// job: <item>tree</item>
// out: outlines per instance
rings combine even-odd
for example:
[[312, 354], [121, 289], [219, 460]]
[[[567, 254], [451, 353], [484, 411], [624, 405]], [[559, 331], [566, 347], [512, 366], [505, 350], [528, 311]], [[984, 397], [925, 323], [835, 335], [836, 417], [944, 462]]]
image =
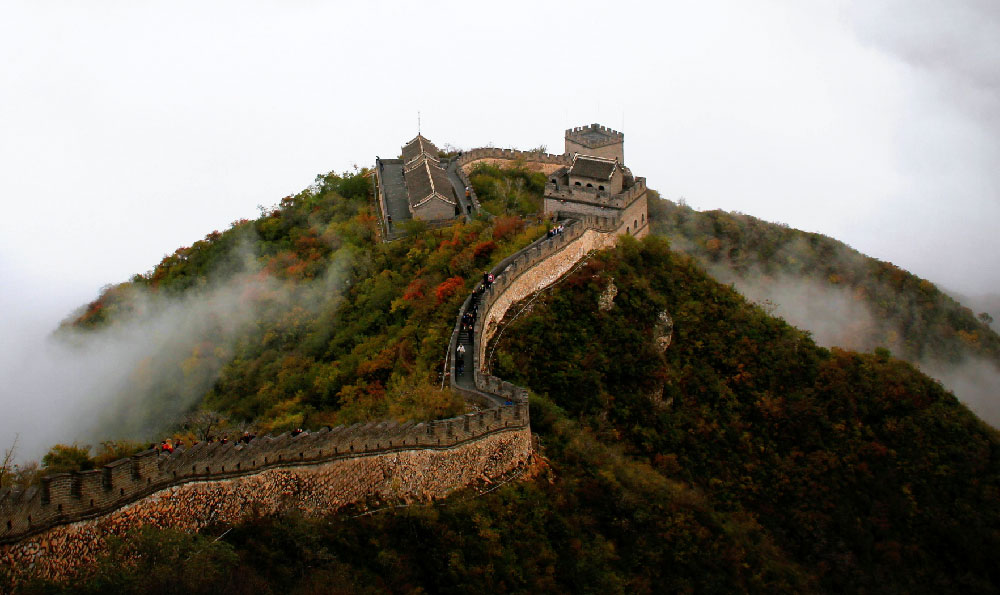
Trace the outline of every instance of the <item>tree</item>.
[[2, 459], [0, 459], [0, 488], [4, 487], [10, 480], [14, 472], [14, 460], [16, 452], [17, 443], [19, 439], [19, 435], [15, 435], [14, 441], [10, 447], [4, 451]]
[[217, 429], [226, 422], [226, 418], [216, 411], [208, 410], [200, 410], [188, 414], [185, 418], [185, 427], [191, 429], [202, 440], [207, 441], [212, 435], [212, 430]]
[[58, 444], [52, 447], [42, 459], [42, 466], [48, 473], [60, 473], [93, 469], [94, 464], [89, 455], [90, 445], [81, 446], [74, 443], [70, 445]]
[[994, 320], [990, 314], [986, 312], [982, 312], [977, 315], [980, 321], [987, 325], [991, 325]]

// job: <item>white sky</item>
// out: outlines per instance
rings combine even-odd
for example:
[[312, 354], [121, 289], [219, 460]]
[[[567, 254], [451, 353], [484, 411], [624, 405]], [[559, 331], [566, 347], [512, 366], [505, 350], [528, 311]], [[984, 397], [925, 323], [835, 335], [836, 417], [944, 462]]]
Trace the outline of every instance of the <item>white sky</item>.
[[4, 0], [0, 5], [0, 266], [0, 325], [8, 329], [0, 353], [7, 363], [21, 333], [42, 333], [104, 285], [150, 269], [164, 255], [310, 184], [317, 173], [373, 163], [375, 155], [393, 156], [416, 131], [416, 111], [422, 111], [423, 133], [440, 145], [532, 148], [541, 144], [561, 153], [563, 129], [597, 121], [626, 132], [626, 161], [667, 198], [685, 197], [694, 208], [735, 210], [837, 238], [872, 256], [891, 261], [946, 287], [972, 294], [1000, 292], [1000, 166], [1000, 10], [985, 0], [945, 1], [907, 0], [867, 1], [541, 2], [189, 2]]

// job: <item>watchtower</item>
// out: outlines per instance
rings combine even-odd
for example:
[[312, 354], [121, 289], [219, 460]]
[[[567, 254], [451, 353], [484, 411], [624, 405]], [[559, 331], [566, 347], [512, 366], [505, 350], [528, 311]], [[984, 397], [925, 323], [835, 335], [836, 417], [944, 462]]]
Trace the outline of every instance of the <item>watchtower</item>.
[[576, 153], [616, 160], [620, 163], [624, 163], [624, 155], [623, 150], [624, 134], [601, 125], [594, 123], [589, 126], [577, 127], [566, 130], [565, 137], [565, 152], [571, 155]]
[[644, 178], [634, 176], [624, 164], [623, 144], [624, 134], [596, 123], [567, 130], [565, 135], [566, 153], [570, 161], [569, 165], [549, 173], [544, 192], [544, 211], [559, 216], [583, 215], [616, 218], [620, 223], [620, 232], [641, 237], [648, 233], [647, 204], [647, 190]]

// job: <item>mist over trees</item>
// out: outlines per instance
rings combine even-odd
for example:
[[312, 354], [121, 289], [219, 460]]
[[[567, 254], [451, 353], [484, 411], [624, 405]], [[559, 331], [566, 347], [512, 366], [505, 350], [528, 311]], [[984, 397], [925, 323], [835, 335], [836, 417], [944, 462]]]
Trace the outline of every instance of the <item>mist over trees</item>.
[[717, 279], [731, 284], [743, 294], [799, 328], [808, 330], [819, 344], [863, 351], [885, 348], [937, 378], [992, 424], [1000, 426], [1000, 339], [988, 321], [929, 282], [886, 262], [870, 258], [831, 238], [756, 219], [748, 215], [718, 211], [700, 212], [658, 197], [650, 197], [650, 214], [654, 232], [670, 239], [673, 248], [689, 253]]
[[[261, 211], [259, 219], [238, 221], [170, 254], [149, 271], [104, 289], [99, 297], [70, 316], [46, 344], [45, 350], [16, 381], [33, 390], [47, 390], [71, 415], [56, 416], [40, 430], [16, 425], [17, 419], [6, 419], [3, 438], [21, 432], [20, 456], [37, 457], [52, 444], [75, 441], [77, 446], [95, 445], [89, 456], [101, 456], [100, 443], [109, 439], [156, 442], [165, 436], [203, 440], [211, 433], [222, 435], [243, 424], [261, 433], [389, 418], [418, 420], [445, 417], [462, 411], [462, 399], [440, 388], [440, 372], [455, 313], [481, 271], [544, 233], [544, 226], [513, 217], [478, 220], [436, 230], [415, 226], [406, 240], [384, 244], [376, 240], [369, 172], [320, 175], [314, 185]], [[191, 412], [217, 411], [225, 420], [208, 434], [189, 421]]]
[[[126, 536], [92, 573], [63, 586], [37, 585], [39, 592], [92, 592], [102, 586], [124, 592], [168, 592], [176, 585], [164, 583], [177, 556], [155, 554], [161, 548], [196, 548], [200, 572], [177, 578], [187, 591], [222, 593], [347, 592], [825, 592], [991, 592], [998, 579], [996, 565], [998, 514], [993, 503], [1000, 487], [1000, 441], [995, 433], [938, 384], [883, 349], [869, 355], [817, 346], [811, 338], [707, 275], [694, 260], [653, 235], [640, 242], [625, 237], [617, 249], [598, 252], [508, 325], [496, 345], [493, 372], [531, 388], [531, 421], [538, 448], [536, 460], [514, 481], [470, 487], [433, 503], [370, 502], [322, 519], [252, 516], [236, 527], [212, 527], [195, 537], [150, 529]], [[660, 340], [661, 311], [673, 318], [672, 339], [665, 351]], [[618, 291], [609, 302], [605, 296], [612, 280]]]

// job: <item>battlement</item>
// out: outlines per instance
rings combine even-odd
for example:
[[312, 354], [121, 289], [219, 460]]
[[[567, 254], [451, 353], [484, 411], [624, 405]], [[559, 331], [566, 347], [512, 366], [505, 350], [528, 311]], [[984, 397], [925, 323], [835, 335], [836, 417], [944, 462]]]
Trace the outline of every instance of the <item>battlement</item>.
[[[472, 184], [465, 167], [478, 161], [489, 160], [518, 161], [555, 166], [566, 166], [572, 163], [572, 155], [558, 155], [535, 151], [523, 151], [514, 149], [488, 148], [478, 148], [463, 152], [457, 159], [457, 173], [465, 186], [471, 188]], [[474, 207], [477, 211], [481, 210], [481, 204], [473, 188], [470, 195]]]
[[586, 126], [576, 127], [566, 130], [564, 138], [574, 140], [589, 147], [595, 148], [625, 141], [624, 140], [624, 134], [620, 132], [596, 123]]
[[624, 134], [610, 128], [595, 123], [588, 126], [577, 127], [565, 130], [565, 153], [570, 154], [577, 153], [614, 159], [624, 164]]
[[[517, 406], [522, 404], [527, 408], [528, 390], [492, 375], [485, 370], [485, 350], [497, 322], [502, 318], [509, 307], [528, 293], [537, 290], [554, 282], [589, 250], [593, 242], [584, 242], [584, 237], [589, 231], [601, 237], [596, 244], [611, 245], [624, 224], [621, 216], [604, 217], [565, 213], [570, 217], [562, 233], [542, 238], [500, 262], [490, 271], [494, 276], [494, 282], [484, 289], [480, 297], [479, 312], [473, 329], [472, 370], [474, 390], [463, 388], [457, 381], [455, 357], [449, 358], [449, 369], [452, 388], [470, 400], [485, 406]], [[471, 303], [471, 294], [465, 301], [457, 316], [449, 347], [449, 355], [455, 353], [461, 329], [461, 319]], [[551, 270], [544, 270], [550, 260], [557, 261]]]
[[527, 427], [529, 422], [527, 404], [520, 400], [515, 404], [475, 412], [453, 418], [420, 423], [375, 422], [323, 429], [294, 436], [288, 433], [257, 438], [249, 443], [201, 443], [167, 454], [149, 450], [108, 464], [97, 470], [56, 474], [43, 478], [40, 485], [22, 491], [6, 488], [0, 492], [0, 544], [12, 543], [55, 526], [101, 516], [166, 488], [192, 482], [225, 479], [256, 474], [267, 469], [319, 464], [331, 461], [419, 449], [449, 449], [494, 433]]
[[523, 151], [515, 149], [506, 149], [488, 147], [472, 149], [464, 152], [458, 159], [458, 165], [462, 167], [476, 161], [487, 159], [495, 159], [553, 164], [563, 166], [572, 164], [572, 156], [567, 154], [553, 154], [536, 151]]
[[616, 209], [624, 209], [647, 191], [644, 177], [635, 178], [633, 185], [619, 193], [613, 193], [595, 188], [566, 185], [551, 181], [545, 184], [544, 198], [562, 201], [581, 202]]
[[[457, 417], [420, 423], [385, 421], [322, 429], [297, 435], [264, 436], [247, 443], [201, 443], [167, 454], [149, 450], [108, 464], [97, 470], [52, 475], [24, 490], [0, 489], [0, 546], [5, 546], [9, 560], [44, 559], [49, 576], [62, 576], [81, 559], [75, 552], [81, 547], [94, 554], [101, 546], [106, 527], [134, 526], [161, 516], [165, 501], [172, 499], [172, 523], [191, 528], [218, 518], [217, 507], [224, 507], [231, 522], [237, 522], [248, 499], [276, 510], [293, 494], [302, 507], [327, 512], [378, 493], [440, 496], [483, 477], [498, 477], [525, 463], [531, 452], [528, 390], [488, 373], [486, 347], [510, 306], [557, 281], [591, 251], [616, 245], [618, 233], [639, 233], [647, 228], [644, 178], [637, 178], [619, 194], [552, 183], [546, 185], [546, 211], [566, 221], [563, 232], [543, 237], [493, 267], [494, 282], [479, 295], [479, 314], [474, 325], [472, 382], [463, 388], [456, 381], [454, 354], [461, 328], [461, 319], [473, 299], [470, 294], [457, 315], [447, 357], [452, 388], [483, 409]], [[547, 174], [573, 163], [573, 155], [481, 147], [457, 157], [457, 172], [467, 186], [470, 181], [462, 166], [481, 160], [523, 161], [542, 165]], [[621, 152], [621, 133], [596, 125], [568, 130], [566, 134], [598, 134], [612, 139], [611, 150]], [[280, 477], [297, 474], [301, 492], [291, 492]], [[63, 535], [44, 557], [37, 557], [38, 549], [50, 547], [53, 535]], [[422, 154], [425, 139], [417, 138], [411, 148]], [[203, 488], [214, 492], [214, 500], [195, 495]], [[588, 203], [597, 212], [584, 212], [579, 204]], [[331, 466], [341, 468], [343, 474], [333, 474]]]

